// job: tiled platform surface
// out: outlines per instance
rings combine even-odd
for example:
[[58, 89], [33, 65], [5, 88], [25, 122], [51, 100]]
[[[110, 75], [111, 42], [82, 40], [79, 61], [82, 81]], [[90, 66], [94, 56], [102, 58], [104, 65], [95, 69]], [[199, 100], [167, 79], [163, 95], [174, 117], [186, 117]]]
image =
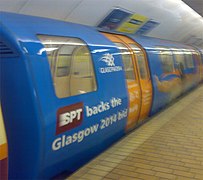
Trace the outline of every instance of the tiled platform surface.
[[186, 180], [200, 179], [203, 180], [203, 84], [196, 89], [185, 96], [171, 106], [154, 117], [142, 126], [134, 131], [103, 153], [72, 175], [68, 180], [84, 179], [89, 180], [98, 180], [102, 179], [106, 180], [115, 179], [127, 180], [132, 179], [132, 180], [143, 179], [148, 180], [163, 179]]

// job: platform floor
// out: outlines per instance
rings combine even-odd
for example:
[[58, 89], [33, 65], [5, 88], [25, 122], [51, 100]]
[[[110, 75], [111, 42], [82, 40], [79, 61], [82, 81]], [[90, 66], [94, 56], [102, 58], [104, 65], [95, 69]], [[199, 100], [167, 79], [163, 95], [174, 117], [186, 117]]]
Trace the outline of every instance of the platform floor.
[[203, 84], [197, 88], [157, 115], [155, 116], [149, 121], [134, 131], [83, 167], [67, 179], [70, 180], [82, 179], [91, 180], [98, 180], [102, 179], [106, 180], [110, 179], [129, 180], [145, 179], [146, 180], [165, 179], [184, 180], [203, 179]]

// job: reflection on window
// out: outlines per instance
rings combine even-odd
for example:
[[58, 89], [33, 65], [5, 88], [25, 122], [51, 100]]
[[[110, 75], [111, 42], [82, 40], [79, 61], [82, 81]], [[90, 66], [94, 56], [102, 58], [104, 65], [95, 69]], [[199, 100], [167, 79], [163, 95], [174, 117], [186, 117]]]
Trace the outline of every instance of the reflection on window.
[[88, 48], [84, 42], [76, 38], [58, 37], [52, 36], [38, 35], [39, 38], [44, 46], [44, 50], [46, 51], [54, 84], [55, 90], [57, 97], [62, 98], [71, 96], [85, 93], [95, 91], [97, 87], [96, 84], [94, 71], [91, 57]]
[[176, 61], [180, 66], [180, 63], [183, 68], [184, 69], [186, 69], [186, 66], [183, 52], [181, 51], [176, 50], [178, 51], [173, 51], [174, 56], [175, 56]]
[[137, 60], [137, 64], [139, 69], [140, 78], [142, 79], [146, 79], [148, 78], [147, 65], [145, 61], [145, 58], [143, 53], [140, 48], [133, 44], [130, 44], [130, 46], [133, 50], [135, 55], [136, 55]]
[[185, 59], [187, 68], [194, 68], [194, 64], [193, 59], [191, 52], [185, 52]]
[[165, 50], [161, 50], [159, 55], [160, 57], [160, 58], [162, 65], [162, 69], [164, 73], [170, 73], [174, 72], [174, 66], [173, 57], [171, 51]]
[[203, 50], [201, 51], [200, 52], [200, 58], [202, 62], [202, 66], [203, 64]]
[[115, 43], [119, 49], [122, 57], [122, 62], [123, 60], [124, 68], [127, 81], [128, 80], [135, 80], [135, 76], [134, 71], [133, 64], [132, 60], [131, 55], [127, 47], [121, 43]]

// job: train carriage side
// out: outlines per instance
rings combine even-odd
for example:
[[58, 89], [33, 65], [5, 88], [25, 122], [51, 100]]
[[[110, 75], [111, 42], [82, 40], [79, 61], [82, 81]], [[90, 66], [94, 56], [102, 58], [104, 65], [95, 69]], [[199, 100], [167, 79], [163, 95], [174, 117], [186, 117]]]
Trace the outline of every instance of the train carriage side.
[[193, 59], [196, 52], [188, 47], [153, 38], [120, 35], [116, 34], [103, 34], [90, 27], [43, 18], [5, 13], [1, 13], [1, 43], [4, 47], [3, 55], [0, 60], [1, 94], [2, 108], [8, 140], [9, 158], [9, 178], [25, 178], [29, 179], [44, 178], [49, 178], [63, 171], [71, 173], [120, 138], [137, 125], [138, 121], [147, 118], [149, 114], [154, 114], [183, 92], [195, 86], [198, 82], [197, 78], [200, 74], [197, 65], [199, 63], [198, 58]]
[[[0, 67], [1, 69], [0, 73], [1, 87], [0, 85], [1, 90], [0, 99], [1, 97], [2, 110], [7, 137], [8, 145], [9, 169], [9, 179], [24, 178], [28, 177], [28, 175], [35, 176], [38, 169], [40, 167], [39, 162], [41, 151], [40, 147], [43, 145], [41, 136], [42, 136], [41, 122], [39, 121], [40, 115], [37, 111], [38, 109], [37, 104], [37, 100], [33, 83], [31, 82], [32, 77], [30, 73], [29, 67], [26, 61], [26, 56], [25, 49], [22, 50], [21, 45], [21, 39], [25, 39], [16, 37], [16, 35], [14, 31], [18, 29], [24, 33], [22, 26], [19, 22], [18, 24], [19, 19], [15, 18], [13, 19], [17, 24], [10, 23], [11, 27], [8, 27], [10, 21], [6, 14], [1, 13], [1, 23], [0, 21], [1, 29], [0, 33], [1, 49]], [[10, 18], [12, 19], [12, 15]], [[28, 38], [28, 40], [32, 38]]]
[[153, 115], [177, 97], [181, 95], [182, 93], [187, 91], [197, 85], [199, 81], [199, 73], [198, 66], [195, 59], [193, 54], [197, 53], [191, 47], [169, 41], [154, 38], [144, 37], [140, 37], [130, 36], [145, 49], [147, 56], [149, 66], [152, 79], [153, 93], [153, 102], [151, 110], [150, 115]]
[[112, 33], [103, 32], [102, 34], [112, 41], [117, 47], [120, 51], [120, 52], [124, 66], [126, 82], [128, 88], [129, 100], [129, 106], [128, 121], [126, 129], [127, 132], [143, 122], [143, 120], [144, 120], [149, 117], [149, 113], [151, 108], [152, 100], [152, 90], [151, 79], [148, 65], [145, 52], [144, 51], [135, 41], [125, 35]]
[[201, 77], [200, 63], [200, 57], [198, 51], [197, 51], [192, 47], [184, 45], [181, 45], [182, 49], [180, 48], [173, 48], [171, 49], [175, 58], [175, 62], [180, 73], [183, 86], [182, 84], [183, 93], [190, 89], [197, 85], [200, 81]]
[[203, 70], [202, 72], [203, 68], [202, 70], [203, 64], [202, 66], [201, 52], [195, 48], [193, 47], [191, 47], [192, 58], [193, 58], [195, 66], [196, 76], [194, 80], [196, 84], [199, 83], [201, 83], [203, 76]]
[[[182, 49], [180, 50], [182, 53], [183, 58], [182, 62], [181, 62], [184, 66], [182, 69], [184, 74], [183, 85], [183, 91], [185, 92], [191, 89], [197, 85], [200, 81], [201, 77], [201, 68], [200, 70], [201, 62], [199, 52], [194, 48], [190, 46], [186, 45], [181, 45]], [[180, 62], [178, 62], [179, 63], [180, 65]]]
[[49, 178], [63, 171], [71, 173], [125, 134], [128, 112], [128, 96], [121, 56], [117, 47], [109, 40], [92, 28], [48, 19], [7, 13], [1, 13], [1, 41], [12, 51], [1, 57], [0, 63], [1, 67], [1, 98], [6, 130], [8, 136], [9, 162], [9, 179], [18, 178], [33, 179], [40, 178]]
[[203, 50], [201, 48], [200, 52], [201, 58], [201, 71], [202, 83], [203, 81]]
[[1, 105], [0, 106], [0, 179], [5, 180], [9, 179], [8, 178], [8, 147], [6, 135], [4, 124], [2, 112]]
[[199, 55], [197, 58], [199, 59], [200, 63], [200, 81], [203, 82], [203, 50], [199, 48], [196, 47], [197, 50]]

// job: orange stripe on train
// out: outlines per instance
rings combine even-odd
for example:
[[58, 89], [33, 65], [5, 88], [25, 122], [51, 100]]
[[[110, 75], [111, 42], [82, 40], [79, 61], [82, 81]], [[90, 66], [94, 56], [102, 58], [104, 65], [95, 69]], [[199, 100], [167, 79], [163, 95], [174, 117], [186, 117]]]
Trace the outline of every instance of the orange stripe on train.
[[7, 143], [0, 145], [0, 160], [2, 160], [6, 158], [7, 158], [8, 154], [8, 152]]

